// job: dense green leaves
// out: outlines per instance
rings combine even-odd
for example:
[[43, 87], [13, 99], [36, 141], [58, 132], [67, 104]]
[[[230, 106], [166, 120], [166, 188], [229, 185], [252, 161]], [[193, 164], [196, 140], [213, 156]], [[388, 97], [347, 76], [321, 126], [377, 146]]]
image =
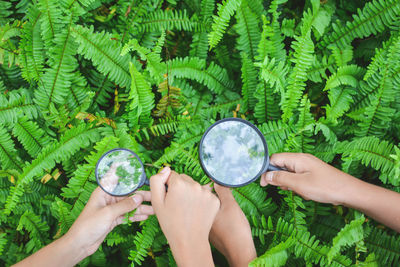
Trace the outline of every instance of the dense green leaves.
[[[66, 233], [83, 208], [96, 187], [95, 170], [97, 161], [109, 148], [124, 147], [137, 152], [143, 161], [148, 178], [168, 163], [176, 171], [189, 175], [202, 184], [210, 182], [199, 163], [198, 144], [206, 128], [217, 120], [229, 117], [240, 117], [255, 123], [267, 140], [269, 154], [284, 152], [310, 153], [360, 179], [397, 191], [400, 184], [400, 37], [399, 32], [400, 4], [399, 0], [333, 1], [239, 0], [148, 1], [52, 0], [13, 0], [0, 2], [0, 264], [10, 266]], [[400, 261], [400, 240], [393, 232], [347, 208], [307, 201], [292, 192], [269, 186], [265, 189], [256, 182], [233, 190], [233, 195], [249, 220], [259, 257], [252, 262], [251, 266], [398, 266]], [[83, 261], [81, 266], [176, 265], [165, 238], [154, 215], [144, 222], [120, 225], [109, 234], [97, 252]], [[217, 267], [225, 265], [214, 252]]]

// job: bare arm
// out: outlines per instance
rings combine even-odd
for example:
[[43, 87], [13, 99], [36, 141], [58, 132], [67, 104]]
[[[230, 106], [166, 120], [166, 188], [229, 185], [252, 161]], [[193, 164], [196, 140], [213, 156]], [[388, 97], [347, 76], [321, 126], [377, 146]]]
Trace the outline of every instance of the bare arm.
[[263, 173], [260, 183], [263, 187], [269, 184], [292, 190], [304, 198], [324, 203], [330, 203], [336, 205], [342, 205], [362, 211], [367, 215], [395, 230], [400, 232], [400, 194], [363, 181], [341, 171], [335, 168], [315, 157], [309, 154], [295, 153], [282, 153], [272, 155], [270, 163], [281, 167], [285, 167], [289, 171], [276, 171]]
[[60, 267], [67, 266], [74, 266], [82, 260], [96, 251], [107, 235], [114, 227], [122, 223], [124, 218], [124, 214], [137, 208], [134, 216], [128, 219], [132, 221], [141, 221], [146, 219], [149, 215], [154, 214], [152, 207], [147, 205], [141, 205], [142, 201], [150, 201], [152, 195], [147, 191], [137, 191], [134, 196], [128, 197], [113, 197], [107, 194], [98, 187], [92, 194], [88, 202], [80, 215], [65, 235], [15, 265], [16, 267], [29, 266], [56, 266]]

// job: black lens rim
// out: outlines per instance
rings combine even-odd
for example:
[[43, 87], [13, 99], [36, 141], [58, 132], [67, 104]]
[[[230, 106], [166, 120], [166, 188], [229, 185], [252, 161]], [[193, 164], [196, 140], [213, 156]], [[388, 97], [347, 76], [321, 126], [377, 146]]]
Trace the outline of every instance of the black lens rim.
[[[245, 186], [253, 182], [266, 170], [269, 165], [269, 156], [268, 147], [265, 138], [259, 129], [253, 124], [246, 120], [240, 118], [236, 118], [232, 117], [233, 118], [228, 118], [222, 119], [218, 121], [213, 124], [206, 130], [201, 139], [199, 145], [199, 158], [200, 164], [203, 170], [210, 179], [215, 182], [221, 185], [234, 188], [239, 187]], [[261, 138], [263, 144], [265, 153], [263, 166], [256, 176], [244, 183], [236, 185], [227, 184], [217, 180], [208, 172], [203, 162], [201, 155], [203, 155], [203, 151], [202, 147], [204, 140], [205, 137], [211, 129], [221, 123], [225, 122], [228, 121], [235, 121], [247, 124], [249, 126], [254, 129]]]
[[[146, 178], [144, 167], [143, 163], [140, 158], [136, 153], [129, 149], [123, 148], [114, 148], [104, 153], [97, 162], [96, 165], [95, 170], [95, 174], [97, 183], [102, 190], [108, 194], [116, 197], [120, 197], [130, 195], [142, 186], [143, 186], [144, 182]], [[142, 169], [142, 173], [141, 180], [139, 184], [136, 188], [129, 192], [125, 194], [119, 195], [114, 194], [109, 192], [103, 188], [99, 181], [98, 172], [98, 166], [102, 159], [107, 155], [117, 150], [119, 150], [117, 151], [123, 150], [127, 151], [135, 156], [139, 161], [141, 165]]]

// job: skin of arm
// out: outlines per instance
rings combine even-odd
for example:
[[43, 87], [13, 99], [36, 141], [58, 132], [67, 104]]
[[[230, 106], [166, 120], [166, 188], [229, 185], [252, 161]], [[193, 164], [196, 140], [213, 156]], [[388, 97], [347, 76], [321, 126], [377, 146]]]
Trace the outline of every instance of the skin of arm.
[[136, 209], [135, 215], [129, 218], [132, 221], [141, 221], [147, 219], [150, 214], [155, 214], [151, 206], [140, 204], [144, 201], [150, 201], [152, 195], [147, 191], [137, 191], [134, 196], [126, 197], [114, 197], [106, 193], [98, 187], [93, 192], [87, 204], [79, 216], [66, 234], [60, 238], [15, 265], [19, 267], [28, 266], [39, 266], [44, 267], [56, 266], [60, 267], [67, 266], [74, 266], [82, 260], [96, 251], [107, 235], [114, 227], [122, 223], [126, 213]]
[[367, 215], [400, 233], [400, 194], [395, 192], [363, 181], [341, 171], [333, 167], [319, 159], [309, 154], [295, 153], [280, 153], [272, 155], [270, 162], [277, 166], [286, 168], [289, 171], [273, 171], [264, 173], [261, 178], [260, 182], [261, 186], [265, 186], [269, 184], [279, 186], [285, 190], [291, 190], [308, 200], [337, 205], [342, 205], [359, 210]]
[[[249, 222], [233, 196], [231, 189], [214, 183], [214, 189], [221, 203], [220, 207], [211, 229], [209, 237], [210, 242], [226, 257], [230, 266], [235, 267], [247, 266], [253, 259], [257, 257], [253, 239]], [[209, 190], [213, 189], [208, 185], [203, 186]]]
[[[176, 262], [180, 266], [214, 266], [210, 245], [208, 239], [211, 228], [220, 206], [220, 201], [215, 195], [196, 182], [189, 176], [171, 171], [168, 166], [159, 173], [151, 177], [150, 181], [150, 185], [152, 196], [152, 205], [159, 221], [161, 228], [167, 239]], [[168, 184], [168, 192], [166, 191], [165, 184]]]

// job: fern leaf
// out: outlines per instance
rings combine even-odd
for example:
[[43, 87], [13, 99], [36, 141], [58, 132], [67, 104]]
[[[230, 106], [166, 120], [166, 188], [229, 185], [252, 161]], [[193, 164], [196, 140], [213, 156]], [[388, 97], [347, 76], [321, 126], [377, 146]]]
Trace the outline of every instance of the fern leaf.
[[266, 201], [267, 193], [257, 184], [253, 183], [243, 187], [239, 187], [232, 190], [232, 193], [236, 200], [239, 205], [244, 212], [250, 216], [255, 215], [260, 215], [264, 213], [265, 209], [267, 209], [269, 205], [268, 201]]
[[59, 33], [55, 33], [53, 37], [52, 37], [57, 45], [52, 47], [51, 46], [48, 64], [49, 68], [46, 69], [42, 78], [43, 82], [35, 92], [35, 102], [44, 110], [48, 109], [51, 103], [64, 104], [74, 75], [73, 73], [78, 66], [76, 59], [74, 57], [75, 53], [74, 44], [71, 37], [70, 26], [72, 23], [72, 13], [65, 19], [69, 21], [67, 25], [65, 25], [66, 29], [64, 29]]
[[16, 169], [20, 171], [22, 170], [22, 165], [18, 156], [17, 157], [16, 149], [15, 149], [13, 141], [12, 142], [11, 137], [5, 128], [0, 124], [0, 159], [1, 167], [3, 170], [12, 169]]
[[209, 41], [210, 49], [214, 48], [220, 41], [228, 25], [230, 19], [233, 15], [238, 7], [241, 5], [241, 0], [225, 0], [220, 4], [218, 4], [218, 11], [216, 16], [213, 16], [213, 19], [212, 30], [209, 34]]
[[228, 76], [226, 70], [217, 65], [212, 62], [206, 70], [206, 61], [198, 58], [193, 58], [187, 57], [185, 58], [177, 58], [167, 63], [169, 66], [169, 76], [174, 77], [192, 79], [208, 87], [212, 91], [219, 94], [226, 90], [231, 91], [233, 87], [233, 84], [231, 80]]
[[146, 80], [142, 74], [137, 70], [134, 64], [130, 63], [131, 83], [131, 89], [129, 95], [129, 99], [131, 100], [129, 108], [130, 111], [128, 115], [130, 121], [132, 125], [139, 125], [148, 126], [151, 122], [151, 111], [154, 106], [154, 96], [151, 90], [150, 84]]
[[35, 6], [31, 6], [27, 14], [28, 22], [24, 25], [22, 37], [20, 43], [20, 47], [22, 51], [20, 60], [22, 64], [22, 76], [28, 81], [34, 80], [39, 83], [43, 71], [44, 59], [43, 41], [40, 34], [41, 32], [40, 18], [42, 14]]
[[371, 165], [372, 168], [381, 172], [380, 178], [383, 183], [387, 183], [388, 182], [396, 186], [400, 184], [400, 174], [397, 170], [396, 161], [389, 155], [396, 153], [394, 145], [387, 141], [383, 141], [376, 137], [364, 137], [362, 138], [357, 138], [350, 142], [343, 142], [338, 149], [338, 153], [342, 153], [342, 157], [344, 161], [360, 161], [363, 165], [367, 166]]
[[360, 218], [354, 220], [342, 228], [335, 238], [333, 238], [332, 242], [332, 246], [329, 251], [328, 256], [328, 260], [331, 261], [334, 256], [338, 254], [343, 247], [348, 247], [364, 239], [364, 232], [362, 226], [365, 220], [364, 216], [360, 216]]
[[241, 67], [242, 75], [242, 83], [243, 81], [242, 90], [242, 94], [244, 102], [244, 110], [249, 110], [247, 109], [253, 110], [253, 108], [256, 104], [257, 100], [254, 96], [256, 88], [257, 88], [257, 73], [252, 61], [247, 57], [249, 56], [245, 53], [241, 53], [242, 63], [242, 69]]
[[26, 118], [22, 117], [15, 124], [13, 128], [13, 135], [17, 137], [20, 142], [32, 157], [35, 158], [40, 151], [44, 147], [50, 143], [50, 139], [48, 135], [34, 122], [30, 121]]
[[333, 74], [329, 77], [323, 90], [325, 91], [343, 85], [351, 86], [352, 87], [357, 88], [358, 84], [358, 79], [359, 81], [364, 72], [362, 68], [361, 68], [356, 65], [346, 65], [348, 66], [343, 66], [338, 68], [336, 73]]
[[8, 92], [6, 95], [0, 93], [0, 120], [3, 124], [8, 125], [13, 125], [19, 118], [24, 116], [30, 119], [38, 118], [38, 111], [35, 105], [32, 100], [31, 96], [27, 90], [22, 88], [21, 89]]
[[366, 239], [365, 238], [365, 243], [369, 251], [375, 253], [379, 264], [379, 266], [385, 266], [389, 265], [394, 266], [398, 265], [400, 261], [400, 238], [396, 235], [389, 235], [384, 231], [382, 229], [374, 228]]
[[292, 246], [294, 242], [292, 238], [288, 238], [286, 241], [281, 243], [274, 247], [269, 249], [261, 256], [253, 260], [253, 261], [248, 265], [252, 267], [257, 266], [264, 266], [277, 267], [284, 266], [288, 258], [288, 256], [287, 249]]
[[40, 249], [43, 245], [47, 243], [47, 232], [49, 231], [49, 227], [46, 222], [43, 222], [40, 217], [32, 212], [27, 210], [21, 217], [17, 229], [19, 231], [25, 229], [29, 232], [30, 240], [25, 246], [28, 253], [34, 252]]
[[138, 25], [140, 31], [150, 31], [148, 32], [166, 30], [170, 31], [174, 30], [195, 31], [200, 31], [203, 27], [201, 23], [193, 19], [188, 17], [186, 10], [180, 11], [182, 10], [157, 10], [157, 11], [149, 13]]
[[23, 168], [22, 174], [20, 175], [16, 185], [10, 189], [10, 193], [7, 199], [4, 212], [9, 215], [18, 203], [19, 199], [24, 193], [24, 185], [28, 184], [36, 177], [40, 176], [45, 169], [50, 170], [58, 162], [69, 159], [75, 152], [82, 148], [89, 146], [94, 141], [99, 139], [99, 128], [89, 128], [84, 124], [82, 124], [66, 132], [61, 138], [59, 142], [50, 144], [44, 148], [32, 163]]
[[308, 11], [304, 13], [303, 24], [301, 28], [301, 35], [295, 37], [295, 41], [291, 44], [294, 51], [292, 60], [295, 64], [289, 76], [287, 88], [284, 96], [284, 100], [281, 105], [283, 113], [283, 120], [286, 121], [293, 115], [293, 111], [297, 106], [301, 97], [306, 84], [304, 83], [307, 79], [307, 72], [310, 68], [313, 62], [313, 58], [312, 54], [314, 50], [314, 45], [311, 39], [310, 35], [311, 27], [313, 17], [312, 12]]
[[372, 34], [376, 34], [383, 31], [387, 27], [399, 27], [397, 23], [400, 15], [400, 2], [396, 0], [374, 0], [374, 1], [366, 3], [362, 10], [358, 9], [357, 11], [357, 15], [353, 15], [353, 22], [347, 22], [345, 26], [338, 24], [333, 24], [333, 33], [324, 37], [323, 41], [318, 45], [322, 48], [326, 47], [330, 44], [335, 44], [341, 46], [349, 44], [356, 38], [361, 38], [366, 37]]
[[131, 250], [130, 252], [129, 259], [140, 266], [143, 261], [148, 254], [147, 250], [150, 248], [153, 243], [155, 237], [159, 230], [157, 218], [155, 216], [151, 216], [150, 218], [145, 221], [143, 225], [142, 232], [138, 232], [135, 236], [134, 245], [135, 243], [136, 249], [137, 250]]
[[129, 87], [131, 80], [129, 70], [130, 55], [121, 56], [121, 45], [116, 42], [111, 40], [112, 38], [111, 34], [105, 32], [95, 33], [93, 31], [93, 27], [87, 28], [80, 26], [75, 26], [77, 27], [71, 28], [72, 34], [75, 38], [75, 40], [79, 45], [77, 52], [85, 57], [86, 59], [91, 60], [98, 70], [104, 75], [109, 77], [113, 81], [123, 87]]
[[53, 40], [56, 36], [56, 34], [60, 32], [62, 28], [62, 10], [60, 6], [58, 1], [46, 0], [39, 0], [38, 3], [38, 7], [42, 15], [40, 17], [40, 25], [42, 30], [41, 32], [45, 47], [49, 48], [53, 46], [53, 44], [60, 44]]
[[257, 46], [260, 41], [260, 32], [256, 15], [252, 12], [248, 6], [247, 1], [243, 0], [241, 4], [237, 9], [236, 16], [237, 24], [235, 25], [235, 29], [239, 35], [237, 42], [237, 46], [238, 50], [245, 52], [249, 56], [250, 60], [254, 60], [257, 55]]

